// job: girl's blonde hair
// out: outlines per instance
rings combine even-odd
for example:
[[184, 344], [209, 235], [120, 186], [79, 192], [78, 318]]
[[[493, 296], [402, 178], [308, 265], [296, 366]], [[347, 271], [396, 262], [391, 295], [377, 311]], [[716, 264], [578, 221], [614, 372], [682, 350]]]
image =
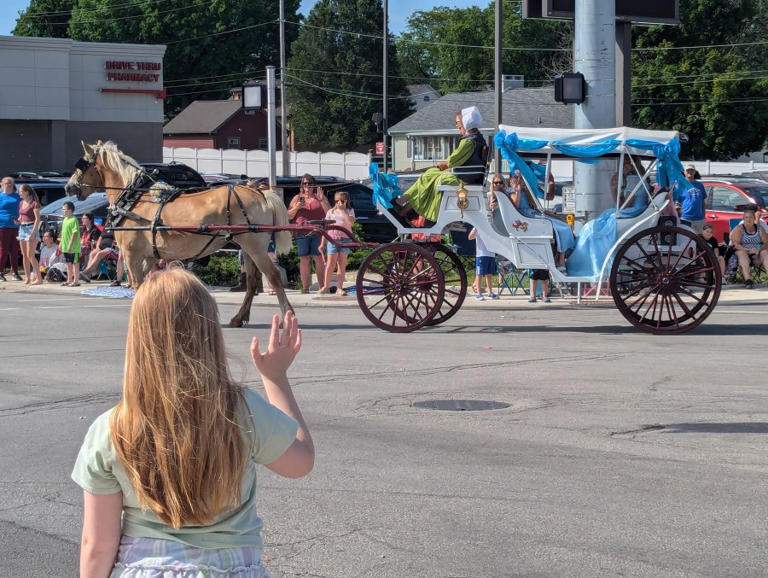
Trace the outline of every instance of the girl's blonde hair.
[[334, 195], [334, 199], [338, 196], [341, 200], [345, 202], [345, 206], [348, 210], [349, 208], [350, 199], [349, 194], [347, 191], [337, 191]]
[[245, 408], [242, 389], [234, 383], [229, 373], [216, 303], [199, 280], [181, 268], [171, 267], [151, 274], [136, 292], [130, 315], [126, 347], [123, 398], [111, 415], [111, 438], [119, 459], [125, 468], [141, 507], [152, 510], [161, 521], [175, 528], [185, 525], [206, 525], [225, 509], [240, 504], [241, 480], [246, 462], [246, 442], [237, 423], [238, 408]]

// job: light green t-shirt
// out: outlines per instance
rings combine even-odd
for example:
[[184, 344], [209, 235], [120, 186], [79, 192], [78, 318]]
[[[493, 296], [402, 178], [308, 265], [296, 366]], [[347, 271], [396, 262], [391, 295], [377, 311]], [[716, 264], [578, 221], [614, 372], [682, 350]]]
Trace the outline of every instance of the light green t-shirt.
[[294, 441], [299, 426], [296, 421], [266, 401], [256, 392], [246, 389], [244, 395], [256, 430], [254, 436], [247, 419], [241, 421], [248, 445], [253, 441], [253, 450], [244, 472], [242, 483], [241, 502], [238, 507], [222, 513], [208, 526], [187, 526], [175, 529], [161, 522], [151, 510], [141, 510], [125, 470], [118, 459], [110, 438], [109, 424], [112, 409], [100, 415], [89, 428], [72, 472], [72, 479], [85, 490], [96, 495], [123, 493], [123, 533], [131, 537], [173, 540], [198, 548], [213, 548], [262, 547], [261, 531], [262, 522], [255, 508], [256, 488], [256, 464], [269, 464], [282, 455]]

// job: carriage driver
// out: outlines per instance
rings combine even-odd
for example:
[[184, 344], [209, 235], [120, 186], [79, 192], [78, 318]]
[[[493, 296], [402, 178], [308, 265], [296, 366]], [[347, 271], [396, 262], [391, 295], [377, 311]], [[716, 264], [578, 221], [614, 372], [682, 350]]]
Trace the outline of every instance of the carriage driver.
[[[394, 200], [399, 214], [413, 220], [420, 214], [430, 221], [436, 221], [442, 197], [437, 187], [441, 185], [480, 184], [484, 183], [488, 150], [488, 146], [479, 129], [483, 119], [477, 107], [472, 105], [456, 114], [456, 127], [462, 135], [458, 146], [446, 161], [442, 161], [435, 167], [427, 169], [411, 187], [401, 196]], [[453, 174], [443, 172], [453, 168]]]

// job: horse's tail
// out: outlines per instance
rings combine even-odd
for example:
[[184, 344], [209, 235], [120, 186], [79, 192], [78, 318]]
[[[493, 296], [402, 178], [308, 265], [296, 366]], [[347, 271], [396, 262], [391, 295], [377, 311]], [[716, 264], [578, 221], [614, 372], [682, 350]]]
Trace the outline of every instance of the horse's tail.
[[[278, 195], [271, 191], [264, 192], [264, 194], [267, 205], [271, 210], [273, 215], [273, 225], [278, 226], [288, 225], [290, 221], [285, 203]], [[277, 231], [274, 233], [276, 250], [276, 254], [284, 254], [291, 251], [293, 241], [290, 231]]]

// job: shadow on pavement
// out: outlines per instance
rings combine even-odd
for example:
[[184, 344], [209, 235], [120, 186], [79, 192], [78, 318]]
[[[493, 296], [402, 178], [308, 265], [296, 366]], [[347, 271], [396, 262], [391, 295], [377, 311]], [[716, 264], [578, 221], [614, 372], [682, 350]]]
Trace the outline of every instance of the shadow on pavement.
[[747, 434], [768, 434], [768, 422], [733, 422], [731, 423], [687, 423], [667, 424], [664, 428], [664, 433], [724, 433]]

